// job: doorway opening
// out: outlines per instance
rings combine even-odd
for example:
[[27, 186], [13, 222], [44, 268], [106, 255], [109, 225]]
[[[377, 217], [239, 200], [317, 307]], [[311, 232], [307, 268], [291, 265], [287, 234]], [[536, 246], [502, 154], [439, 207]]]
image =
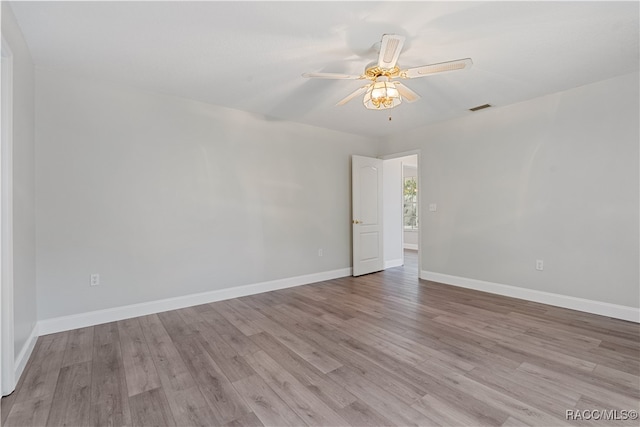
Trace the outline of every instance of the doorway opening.
[[420, 268], [420, 208], [419, 192], [420, 184], [419, 161], [419, 150], [395, 154], [383, 157], [383, 190], [384, 210], [383, 214], [384, 230], [384, 269], [402, 266], [419, 276]]

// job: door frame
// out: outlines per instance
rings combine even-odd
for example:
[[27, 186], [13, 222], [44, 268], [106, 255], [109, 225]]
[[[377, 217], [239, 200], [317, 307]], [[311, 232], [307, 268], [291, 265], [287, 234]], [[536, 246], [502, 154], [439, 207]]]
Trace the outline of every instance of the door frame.
[[0, 318], [0, 396], [10, 394], [15, 388], [16, 383], [15, 372], [14, 326], [14, 294], [13, 271], [13, 52], [3, 37], [1, 43], [1, 63], [2, 83], [0, 88], [1, 96], [0, 110], [1, 122], [0, 169], [0, 298], [1, 313]]
[[[389, 154], [378, 157], [382, 160], [389, 160], [413, 155], [417, 155], [417, 168], [416, 172], [418, 181], [418, 189], [422, 188], [421, 165], [421, 149], [416, 149], [407, 151]], [[422, 269], [422, 233], [423, 227], [419, 225], [418, 230], [418, 277], [420, 277]], [[421, 208], [421, 194], [420, 189], [417, 194], [418, 212], [419, 222], [422, 218], [423, 212]], [[402, 235], [402, 242], [404, 243], [404, 229]], [[404, 263], [404, 244], [403, 245], [403, 265]], [[385, 179], [383, 175], [383, 180]]]

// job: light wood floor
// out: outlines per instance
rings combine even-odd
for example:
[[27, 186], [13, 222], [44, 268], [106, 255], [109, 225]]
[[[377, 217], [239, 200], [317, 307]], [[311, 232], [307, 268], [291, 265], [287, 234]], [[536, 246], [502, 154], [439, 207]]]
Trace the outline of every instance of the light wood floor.
[[345, 278], [40, 337], [16, 392], [1, 401], [3, 426], [174, 425], [372, 426], [379, 425], [638, 425], [631, 421], [566, 421], [566, 409], [639, 409], [640, 328], [638, 324], [418, 280], [414, 253], [409, 253], [409, 265], [358, 278]]

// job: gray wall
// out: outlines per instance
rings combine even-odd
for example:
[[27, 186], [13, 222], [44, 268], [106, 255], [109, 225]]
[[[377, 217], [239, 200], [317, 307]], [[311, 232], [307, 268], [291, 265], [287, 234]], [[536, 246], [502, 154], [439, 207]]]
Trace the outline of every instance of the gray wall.
[[36, 323], [36, 260], [35, 237], [35, 158], [34, 131], [35, 127], [34, 86], [34, 69], [30, 53], [10, 7], [6, 2], [2, 2], [2, 35], [11, 48], [13, 55], [13, 196], [14, 281], [14, 317], [15, 339], [14, 348], [16, 355], [23, 349]]
[[[421, 148], [422, 258], [423, 270], [636, 307], [639, 303], [638, 276], [638, 75], [628, 75], [503, 108], [496, 108], [390, 137], [382, 144], [352, 135], [285, 122], [271, 121], [246, 113], [79, 78], [49, 70], [36, 71], [37, 146], [38, 316], [42, 319], [342, 268], [350, 266], [350, 154], [388, 154]], [[101, 286], [89, 288], [89, 274], [101, 273]], [[536, 258], [545, 260], [544, 272], [534, 270]], [[437, 212], [428, 212], [428, 203], [438, 203]], [[317, 257], [317, 248], [324, 248], [324, 257]]]
[[402, 243], [402, 158], [384, 160], [383, 165], [383, 198], [384, 202], [383, 211], [383, 229], [384, 257], [385, 265], [390, 265], [397, 266], [403, 260]]
[[[350, 193], [350, 154], [376, 155], [377, 142], [349, 134], [280, 121], [271, 121], [243, 112], [74, 77], [50, 70], [36, 69], [37, 154], [38, 313], [44, 319], [242, 285], [351, 267]], [[89, 287], [90, 273], [100, 273], [101, 286]], [[323, 248], [323, 257], [318, 256], [318, 248]]]
[[[394, 136], [385, 143], [382, 154], [421, 149], [421, 182], [422, 270], [634, 307], [640, 307], [639, 264], [639, 103], [638, 74], [631, 74], [506, 107], [486, 110], [459, 119], [439, 123]], [[544, 259], [544, 271], [535, 271], [535, 259]], [[428, 212], [428, 204], [435, 202], [438, 206], [437, 212]]]

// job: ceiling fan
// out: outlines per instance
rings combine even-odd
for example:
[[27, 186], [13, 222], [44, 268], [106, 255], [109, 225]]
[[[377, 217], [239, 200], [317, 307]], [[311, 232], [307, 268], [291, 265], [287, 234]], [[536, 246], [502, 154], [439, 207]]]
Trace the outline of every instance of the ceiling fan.
[[400, 69], [397, 62], [405, 40], [404, 36], [392, 34], [384, 34], [381, 41], [379, 57], [377, 63], [373, 63], [368, 66], [362, 75], [352, 75], [336, 73], [304, 73], [302, 77], [311, 78], [357, 80], [372, 80], [368, 84], [359, 88], [340, 101], [336, 105], [341, 106], [364, 93], [363, 104], [368, 109], [388, 109], [396, 107], [404, 100], [411, 102], [418, 100], [420, 96], [402, 83], [391, 80], [395, 78], [410, 79], [469, 68], [472, 64], [472, 59], [468, 58], [404, 69]]

